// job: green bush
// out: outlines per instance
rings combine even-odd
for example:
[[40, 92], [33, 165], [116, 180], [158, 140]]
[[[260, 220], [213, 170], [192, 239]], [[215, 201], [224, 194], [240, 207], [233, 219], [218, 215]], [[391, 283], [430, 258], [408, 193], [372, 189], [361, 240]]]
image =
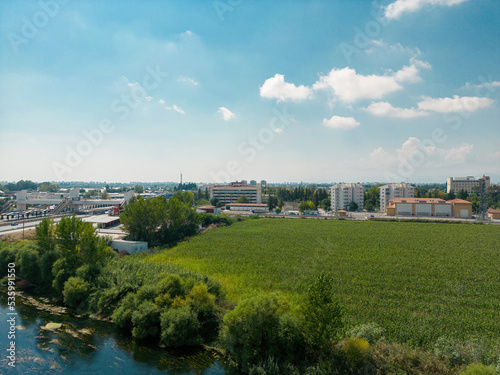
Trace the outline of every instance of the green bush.
[[45, 252], [42, 256], [40, 263], [41, 277], [44, 283], [50, 287], [52, 286], [53, 275], [52, 271], [54, 263], [58, 260], [59, 256], [55, 250]]
[[200, 333], [201, 326], [195, 313], [191, 310], [190, 306], [186, 305], [179, 308], [171, 308], [161, 314], [161, 342], [168, 347], [198, 346], [203, 342]]
[[302, 328], [300, 319], [291, 314], [291, 305], [282, 297], [275, 295], [264, 295], [242, 301], [234, 310], [225, 315], [221, 337], [221, 342], [230, 355], [247, 371], [252, 365], [265, 362], [271, 357], [282, 365], [288, 361], [300, 361], [304, 351], [301, 332]]
[[131, 332], [133, 328], [132, 319], [132, 315], [136, 308], [136, 297], [135, 293], [131, 292], [126, 295], [122, 300], [119, 306], [115, 310], [112, 315], [112, 322], [116, 324], [120, 328], [127, 331]]
[[480, 363], [472, 363], [460, 374], [463, 375], [496, 375], [496, 370], [491, 366], [487, 366]]
[[79, 306], [83, 302], [87, 300], [90, 293], [90, 286], [88, 282], [79, 277], [70, 277], [64, 284], [63, 294], [64, 298], [64, 303], [70, 307], [75, 308]]
[[473, 363], [491, 363], [495, 362], [495, 349], [492, 348], [490, 343], [486, 342], [485, 340], [477, 339], [461, 340], [444, 336], [438, 339], [434, 345], [434, 353], [443, 359], [447, 359], [452, 366]]
[[53, 287], [59, 295], [63, 292], [65, 282], [71, 277], [75, 275], [75, 270], [72, 263], [68, 259], [64, 258], [60, 258], [54, 262], [52, 269], [52, 273], [54, 277], [52, 283]]
[[207, 284], [196, 284], [187, 295], [186, 300], [196, 314], [200, 323], [200, 334], [204, 342], [211, 342], [216, 339], [219, 332], [219, 328], [221, 323], [221, 318], [218, 316], [222, 314], [215, 303], [216, 297], [212, 294], [208, 292]]
[[180, 275], [169, 274], [162, 278], [157, 284], [159, 293], [162, 294], [169, 294], [173, 299], [177, 296], [182, 296], [185, 294], [184, 289]]
[[343, 350], [345, 354], [346, 358], [348, 362], [351, 366], [356, 367], [363, 362], [368, 351], [370, 347], [368, 341], [362, 338], [349, 338], [343, 345]]
[[140, 304], [136, 311], [133, 312], [131, 319], [133, 325], [132, 334], [134, 338], [139, 339], [153, 338], [159, 336], [160, 328], [160, 309], [152, 301], [146, 300]]
[[348, 331], [346, 335], [348, 337], [365, 339], [369, 344], [373, 344], [377, 341], [383, 338], [385, 332], [384, 328], [381, 327], [374, 323], [368, 323], [370, 324], [365, 324], [357, 326]]
[[16, 255], [15, 251], [14, 250], [10, 245], [6, 244], [2, 244], [2, 242], [0, 239], [0, 278], [7, 276], [8, 272], [8, 264], [11, 263], [15, 263]]
[[97, 264], [85, 264], [77, 269], [76, 272], [76, 276], [77, 276], [89, 282], [90, 283], [94, 283], [97, 279], [101, 271], [101, 266]]
[[39, 284], [42, 280], [40, 265], [40, 256], [38, 252], [35, 248], [28, 246], [22, 246], [17, 250], [15, 260], [17, 271], [19, 274], [19, 276], [33, 284]]

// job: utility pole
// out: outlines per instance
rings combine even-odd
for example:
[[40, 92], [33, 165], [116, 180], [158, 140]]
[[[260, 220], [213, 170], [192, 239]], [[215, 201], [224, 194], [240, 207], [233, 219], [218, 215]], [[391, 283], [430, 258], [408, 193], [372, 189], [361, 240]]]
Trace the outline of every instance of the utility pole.
[[481, 179], [480, 188], [480, 196], [479, 209], [480, 213], [481, 221], [484, 221], [487, 209], [487, 196], [485, 178]]

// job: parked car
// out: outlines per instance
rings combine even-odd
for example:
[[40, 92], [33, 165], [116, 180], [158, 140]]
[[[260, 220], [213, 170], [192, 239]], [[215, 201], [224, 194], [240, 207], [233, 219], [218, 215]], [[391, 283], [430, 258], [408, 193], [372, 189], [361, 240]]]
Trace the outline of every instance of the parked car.
[[11, 226], [16, 226], [19, 224], [17, 222], [13, 222], [12, 224], [11, 222]]

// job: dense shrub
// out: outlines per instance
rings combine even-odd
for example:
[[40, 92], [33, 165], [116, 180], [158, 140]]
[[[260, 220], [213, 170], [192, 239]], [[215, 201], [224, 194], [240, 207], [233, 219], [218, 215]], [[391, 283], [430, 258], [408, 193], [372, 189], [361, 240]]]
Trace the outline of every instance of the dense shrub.
[[90, 283], [94, 283], [99, 275], [101, 271], [101, 266], [97, 264], [85, 264], [77, 269], [76, 272], [76, 276], [77, 276]]
[[64, 284], [63, 294], [64, 298], [64, 303], [70, 307], [76, 308], [83, 302], [87, 300], [90, 292], [90, 286], [88, 282], [79, 277], [70, 277]]
[[346, 335], [348, 337], [365, 339], [369, 344], [373, 344], [377, 341], [383, 338], [385, 332], [384, 328], [381, 327], [374, 323], [368, 323], [370, 324], [365, 324], [357, 326], [348, 331]]
[[52, 285], [53, 275], [52, 271], [54, 263], [58, 260], [59, 256], [55, 250], [51, 250], [53, 251], [48, 251], [44, 253], [41, 257], [40, 265], [41, 275], [44, 284], [50, 288]]
[[1, 240], [0, 241], [0, 278], [6, 276], [8, 272], [8, 264], [11, 263], [15, 263], [15, 259], [16, 257], [14, 249], [8, 244], [3, 244]]
[[59, 295], [61, 295], [63, 291], [65, 282], [71, 277], [74, 276], [76, 271], [72, 263], [66, 258], [59, 258], [53, 265], [52, 269], [52, 273], [54, 277], [52, 282], [52, 286]]
[[200, 322], [200, 334], [204, 342], [211, 342], [217, 337], [221, 320], [219, 316], [219, 311], [215, 303], [215, 296], [209, 293], [206, 284], [198, 284], [193, 287], [186, 298], [187, 303], [191, 306], [192, 311], [196, 313], [198, 321]]
[[444, 336], [437, 340], [434, 346], [434, 353], [438, 355], [439, 357], [448, 361], [453, 366], [466, 364], [470, 364], [475, 362], [480, 363], [494, 363], [499, 353], [497, 353], [495, 349], [491, 347], [491, 344], [484, 340], [477, 339], [461, 340]]
[[370, 347], [368, 341], [362, 338], [349, 338], [343, 345], [343, 350], [345, 354], [346, 358], [348, 362], [352, 367], [356, 367], [361, 364], [364, 360], [367, 353]]
[[271, 357], [282, 366], [288, 361], [300, 361], [304, 351], [304, 344], [302, 338], [302, 323], [299, 318], [292, 314], [291, 305], [282, 297], [275, 295], [264, 295], [242, 301], [236, 308], [224, 316], [224, 324], [221, 335], [221, 341], [228, 352], [247, 372], [252, 365], [265, 362]]
[[38, 252], [34, 246], [22, 246], [17, 250], [15, 259], [16, 267], [18, 271], [20, 276], [31, 283], [35, 284], [39, 284], [42, 280], [40, 265], [40, 256]]
[[480, 363], [473, 363], [468, 366], [461, 374], [462, 375], [496, 375], [496, 373], [495, 369], [491, 366], [487, 366]]
[[161, 342], [168, 347], [197, 346], [203, 342], [200, 333], [201, 326], [198, 320], [195, 312], [193, 312], [189, 306], [186, 305], [178, 308], [171, 308], [161, 314]]
[[122, 300], [120, 304], [117, 309], [113, 312], [112, 316], [112, 320], [118, 327], [127, 331], [131, 331], [133, 329], [132, 318], [133, 313], [136, 308], [136, 302], [135, 293], [128, 293]]
[[133, 325], [132, 334], [134, 338], [139, 339], [153, 338], [158, 336], [160, 331], [160, 309], [152, 301], [146, 300], [139, 305], [136, 311], [132, 313], [131, 321]]

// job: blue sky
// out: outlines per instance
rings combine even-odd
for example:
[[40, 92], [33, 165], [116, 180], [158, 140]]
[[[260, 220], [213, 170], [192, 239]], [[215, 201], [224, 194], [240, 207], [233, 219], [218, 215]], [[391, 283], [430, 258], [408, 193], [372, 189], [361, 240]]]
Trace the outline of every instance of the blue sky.
[[500, 27], [500, 4], [497, 0], [267, 1], [230, 0], [212, 1], [112, 1], [40, 0], [42, 1], [0, 2], [0, 180], [178, 181], [181, 170], [185, 181], [214, 182], [241, 180], [343, 182], [444, 182], [448, 176], [490, 175], [493, 182], [500, 182]]

